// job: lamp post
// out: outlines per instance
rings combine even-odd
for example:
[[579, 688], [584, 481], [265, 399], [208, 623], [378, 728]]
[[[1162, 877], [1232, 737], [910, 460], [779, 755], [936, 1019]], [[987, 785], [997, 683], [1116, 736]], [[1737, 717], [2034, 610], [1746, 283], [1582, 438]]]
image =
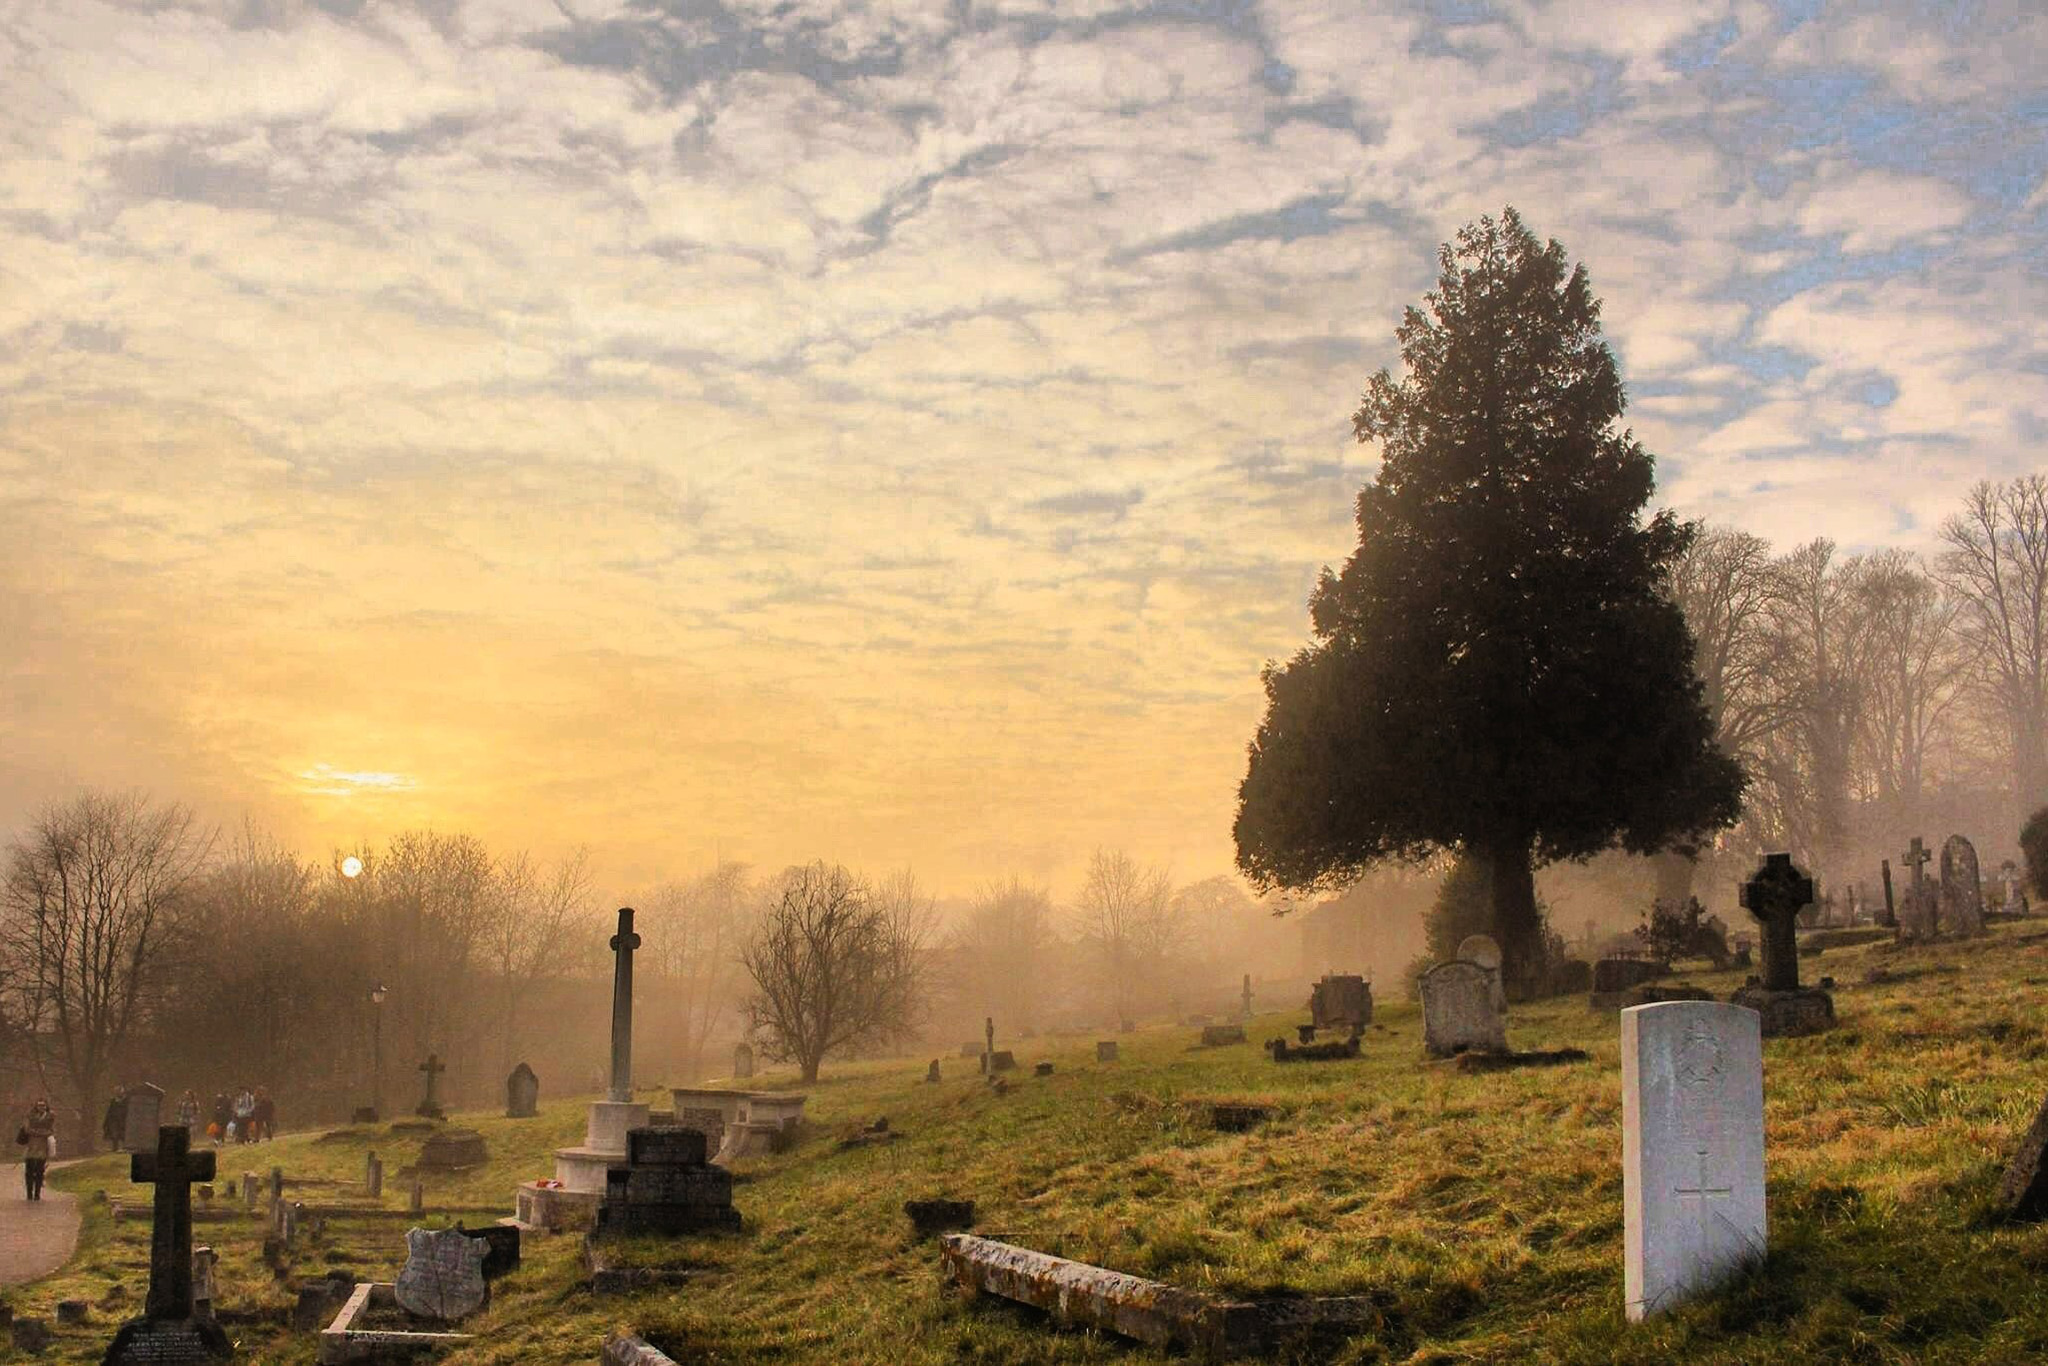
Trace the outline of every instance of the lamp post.
[[370, 990], [370, 999], [373, 1005], [373, 1070], [371, 1104], [374, 1118], [381, 1118], [381, 1085], [382, 1065], [381, 1042], [381, 1007], [387, 996], [387, 988], [380, 982]]

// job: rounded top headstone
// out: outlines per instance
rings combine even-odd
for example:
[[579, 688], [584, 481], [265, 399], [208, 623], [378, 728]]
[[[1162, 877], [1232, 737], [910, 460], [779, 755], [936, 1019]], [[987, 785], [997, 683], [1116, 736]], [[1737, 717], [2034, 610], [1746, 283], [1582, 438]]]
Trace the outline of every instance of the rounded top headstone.
[[1481, 934], [1467, 937], [1458, 946], [1455, 957], [1460, 960], [1474, 963], [1491, 971], [1499, 972], [1502, 962], [1502, 952], [1496, 941], [1489, 936]]

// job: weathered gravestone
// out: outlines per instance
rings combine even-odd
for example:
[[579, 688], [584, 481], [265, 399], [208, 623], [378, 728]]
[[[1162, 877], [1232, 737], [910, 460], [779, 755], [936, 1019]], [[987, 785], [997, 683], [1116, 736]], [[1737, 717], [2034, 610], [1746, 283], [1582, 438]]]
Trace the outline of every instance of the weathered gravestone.
[[152, 1084], [144, 1082], [128, 1087], [126, 1094], [126, 1116], [122, 1148], [132, 1154], [154, 1153], [157, 1146], [164, 1091]]
[[1832, 1027], [1835, 1018], [1832, 997], [1826, 990], [1799, 987], [1797, 956], [1797, 914], [1814, 899], [1814, 882], [1793, 864], [1789, 853], [1771, 853], [1741, 889], [1741, 903], [1762, 926], [1762, 981], [1742, 987], [1731, 996], [1731, 1003], [1758, 1011], [1763, 1037], [1778, 1037], [1819, 1032]]
[[1934, 856], [1925, 847], [1923, 839], [1915, 835], [1902, 859], [1910, 870], [1910, 881], [1906, 890], [1905, 902], [1898, 915], [1900, 938], [1910, 940], [1932, 939], [1937, 932], [1938, 916], [1932, 888], [1925, 882], [1924, 865]]
[[122, 1325], [103, 1359], [104, 1366], [173, 1366], [229, 1360], [233, 1355], [232, 1345], [219, 1325], [194, 1315], [193, 1256], [190, 1190], [192, 1183], [214, 1179], [215, 1155], [212, 1151], [190, 1152], [188, 1129], [182, 1126], [160, 1126], [155, 1151], [131, 1156], [131, 1181], [154, 1186], [149, 1289], [143, 1317]]
[[382, 1193], [384, 1169], [382, 1161], [375, 1152], [371, 1151], [366, 1156], [364, 1185], [368, 1196], [373, 1199], [380, 1198]]
[[417, 1068], [425, 1076], [423, 1098], [414, 1112], [423, 1117], [437, 1120], [445, 1118], [445, 1112], [438, 1095], [439, 1077], [447, 1068], [439, 1059], [437, 1054], [430, 1053], [430, 1057]]
[[1455, 961], [1438, 965], [1422, 975], [1419, 984], [1423, 1008], [1426, 1051], [1433, 1056], [1447, 1057], [1467, 1051], [1506, 1052], [1505, 1015], [1496, 1005], [1495, 992], [1496, 975], [1471, 962]]
[[488, 1150], [483, 1136], [475, 1130], [458, 1128], [437, 1131], [427, 1138], [416, 1164], [421, 1169], [444, 1171], [459, 1171], [483, 1165], [488, 1161]]
[[196, 1246], [192, 1253], [192, 1274], [194, 1317], [203, 1321], [212, 1321], [214, 1317], [215, 1269], [219, 1258], [211, 1246]]
[[445, 1322], [462, 1319], [483, 1305], [487, 1291], [482, 1269], [488, 1250], [485, 1244], [458, 1230], [430, 1230], [415, 1228], [406, 1231], [407, 1261], [394, 1283], [394, 1295], [401, 1307], [422, 1317]]
[[[1765, 1250], [1764, 1141], [1760, 1018], [1752, 1009], [1711, 1002], [1668, 1002], [1626, 1009], [1621, 1015], [1626, 1313], [1631, 1321], [1672, 1308], [1761, 1259]], [[1797, 907], [1785, 915], [1792, 924]]]
[[1968, 839], [1958, 834], [1950, 836], [1941, 850], [1938, 931], [1944, 935], [1973, 936], [1983, 933], [1984, 926], [1980, 866], [1974, 847]]
[[929, 1064], [925, 1080], [926, 1084], [936, 1084], [942, 1082], [939, 1059], [932, 1059]]
[[1248, 1040], [1243, 1026], [1239, 1024], [1228, 1025], [1206, 1025], [1202, 1027], [1200, 1038], [1201, 1044], [1208, 1047], [1242, 1044]]
[[1312, 988], [1309, 1007], [1314, 1025], [1319, 1028], [1363, 1027], [1371, 1023], [1372, 1001], [1370, 987], [1362, 976], [1346, 975], [1325, 975]]
[[1250, 1019], [1253, 1013], [1252, 1004], [1254, 997], [1251, 977], [1248, 973], [1243, 975], [1241, 994], [1241, 1014], [1243, 1018]]
[[1454, 956], [1458, 960], [1474, 963], [1491, 974], [1494, 982], [1496, 1008], [1505, 1012], [1506, 1001], [1502, 977], [1503, 954], [1498, 944], [1491, 936], [1480, 934], [1466, 937], [1459, 945]]
[[991, 1074], [1015, 1069], [1017, 1065], [1013, 1052], [1008, 1050], [990, 1052], [985, 1058], [986, 1071]]
[[754, 1074], [754, 1053], [750, 1044], [744, 1041], [735, 1046], [732, 1076], [736, 1079], [750, 1079]]
[[1098, 1041], [1095, 1046], [1097, 1063], [1117, 1062], [1119, 1058], [1119, 1042], [1112, 1041]]
[[507, 1100], [505, 1116], [509, 1118], [527, 1118], [536, 1117], [539, 1087], [538, 1077], [528, 1064], [522, 1060], [507, 1077]]

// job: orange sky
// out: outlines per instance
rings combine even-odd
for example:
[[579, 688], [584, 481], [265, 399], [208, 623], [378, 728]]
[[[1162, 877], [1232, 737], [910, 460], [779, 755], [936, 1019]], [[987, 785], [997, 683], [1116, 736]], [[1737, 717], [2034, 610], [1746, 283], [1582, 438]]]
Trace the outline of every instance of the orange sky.
[[2041, 330], [2048, 143], [2026, 111], [2048, 52], [2040, 22], [1692, 3], [1617, 15], [1511, 2], [1465, 16], [1301, 2], [1138, 11], [1100, 4], [906, 5], [709, 5], [697, 21], [614, 0], [124, 5], [0, 4], [0, 830], [83, 784], [143, 786], [231, 823], [248, 816], [309, 854], [423, 823], [546, 855], [586, 842], [619, 885], [731, 858], [912, 867], [945, 894], [1014, 873], [1068, 890], [1095, 844], [1118, 844], [1189, 879], [1227, 870], [1234, 792], [1260, 706], [1259, 665], [1303, 641], [1310, 582], [1350, 547], [1349, 501], [1373, 462], [1347, 435], [1357, 396], [1458, 223], [1509, 202], [1588, 264], [1671, 504], [1774, 537], [1922, 546], [1968, 481], [2033, 469], [2048, 422]]

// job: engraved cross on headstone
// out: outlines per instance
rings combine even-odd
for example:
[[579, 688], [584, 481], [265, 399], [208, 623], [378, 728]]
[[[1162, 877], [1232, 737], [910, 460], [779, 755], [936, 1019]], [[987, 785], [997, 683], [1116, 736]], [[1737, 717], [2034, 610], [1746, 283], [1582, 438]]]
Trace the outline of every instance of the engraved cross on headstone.
[[1797, 991], [1798, 985], [1796, 928], [1798, 912], [1814, 900], [1814, 882], [1793, 864], [1790, 853], [1772, 853], [1740, 890], [1741, 904], [1762, 924], [1763, 987], [1770, 991]]
[[630, 1103], [632, 1094], [631, 1060], [632, 1044], [633, 953], [642, 943], [641, 937], [633, 930], [634, 908], [627, 907], [618, 909], [618, 929], [608, 943], [615, 954], [615, 965], [611, 1049], [611, 1069], [608, 1099], [616, 1103]]
[[216, 1154], [208, 1149], [194, 1154], [189, 1149], [190, 1130], [183, 1126], [159, 1126], [156, 1152], [134, 1154], [131, 1158], [131, 1182], [154, 1185], [150, 1280], [145, 1312], [149, 1319], [186, 1319], [193, 1313], [191, 1183], [213, 1181], [216, 1170]]
[[417, 1068], [425, 1077], [425, 1086], [424, 1097], [418, 1113], [433, 1114], [439, 1110], [438, 1091], [438, 1081], [440, 1074], [446, 1070], [446, 1065], [439, 1060], [437, 1054], [430, 1053], [429, 1058]]

